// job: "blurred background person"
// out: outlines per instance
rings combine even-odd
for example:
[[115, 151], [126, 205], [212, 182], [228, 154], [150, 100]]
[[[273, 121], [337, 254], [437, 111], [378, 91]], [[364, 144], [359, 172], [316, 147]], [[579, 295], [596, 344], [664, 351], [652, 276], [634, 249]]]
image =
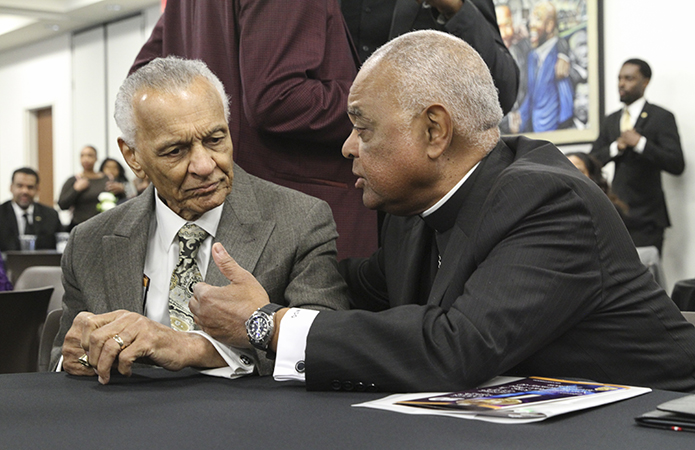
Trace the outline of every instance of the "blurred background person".
[[63, 186], [58, 201], [60, 208], [64, 210], [70, 209], [72, 212], [72, 219], [67, 231], [69, 231], [77, 225], [94, 216], [98, 213], [97, 206], [99, 202], [98, 198], [101, 193], [107, 191], [106, 183], [110, 180], [102, 173], [94, 170], [97, 159], [97, 151], [95, 147], [91, 146], [85, 146], [80, 152], [80, 161], [83, 171], [68, 179]]
[[0, 291], [9, 291], [13, 290], [13, 286], [7, 277], [3, 259], [0, 253]]
[[625, 221], [629, 211], [628, 205], [622, 201], [612, 192], [608, 183], [602, 172], [602, 167], [599, 161], [594, 157], [587, 153], [581, 152], [571, 152], [566, 154], [569, 160], [586, 176], [596, 183], [612, 202]]
[[135, 188], [128, 179], [124, 168], [116, 159], [106, 157], [100, 165], [99, 171], [109, 178], [106, 184], [106, 191], [115, 195], [118, 201], [121, 201], [136, 195]]
[[21, 250], [19, 235], [36, 235], [35, 249], [56, 249], [56, 233], [62, 231], [62, 226], [57, 212], [53, 207], [41, 204], [35, 201], [36, 196], [39, 190], [39, 176], [36, 171], [28, 167], [23, 167], [14, 171], [10, 188], [12, 199], [0, 205], [0, 251]]

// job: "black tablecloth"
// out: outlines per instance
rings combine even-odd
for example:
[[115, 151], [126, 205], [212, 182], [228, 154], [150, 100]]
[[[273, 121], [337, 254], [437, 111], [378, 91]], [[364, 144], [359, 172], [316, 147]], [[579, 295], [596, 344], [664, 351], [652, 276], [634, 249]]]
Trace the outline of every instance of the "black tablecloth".
[[93, 378], [79, 378], [60, 373], [44, 373], [0, 375], [0, 447], [4, 449], [191, 449], [202, 448], [225, 449], [483, 449], [686, 449], [695, 447], [695, 433], [665, 431], [640, 427], [634, 423], [634, 417], [655, 408], [657, 404], [686, 394], [658, 391], [614, 404], [557, 417], [535, 424], [503, 425], [448, 417], [412, 416], [385, 411], [351, 407], [351, 404], [379, 398], [386, 394], [333, 392], [308, 392], [301, 386], [275, 382], [270, 378], [251, 377], [235, 380], [207, 377], [190, 370], [174, 373], [159, 369], [141, 369], [131, 378], [115, 377], [110, 385], [102, 386]]

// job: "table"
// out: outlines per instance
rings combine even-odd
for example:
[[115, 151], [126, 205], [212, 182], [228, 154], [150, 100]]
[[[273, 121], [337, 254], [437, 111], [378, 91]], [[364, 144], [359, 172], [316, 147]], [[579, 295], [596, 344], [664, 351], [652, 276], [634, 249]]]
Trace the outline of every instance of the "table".
[[33, 266], [60, 266], [62, 253], [52, 250], [36, 250], [34, 251], [9, 251], [5, 252], [5, 261], [8, 277], [14, 285], [22, 272], [27, 268]]
[[553, 418], [535, 424], [503, 425], [448, 417], [414, 416], [363, 408], [351, 408], [352, 404], [383, 397], [385, 393], [307, 392], [301, 385], [275, 382], [269, 377], [250, 377], [232, 380], [204, 376], [190, 369], [175, 373], [153, 368], [137, 370], [132, 378], [117, 377], [107, 386], [99, 385], [95, 377], [75, 377], [60, 373], [0, 374], [0, 447], [15, 449], [49, 448], [54, 449], [96, 448], [103, 449], [191, 449], [195, 448], [284, 449], [526, 449], [686, 449], [695, 446], [695, 434], [644, 428], [635, 424], [633, 417], [653, 409], [657, 404], [685, 395], [681, 393], [658, 391], [617, 403]]

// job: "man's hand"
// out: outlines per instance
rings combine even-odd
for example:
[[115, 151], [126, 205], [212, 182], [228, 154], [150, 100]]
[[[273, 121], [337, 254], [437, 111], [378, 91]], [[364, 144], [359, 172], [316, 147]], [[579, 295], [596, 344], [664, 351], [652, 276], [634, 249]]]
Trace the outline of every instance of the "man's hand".
[[555, 74], [556, 80], [561, 80], [568, 77], [570, 73], [570, 62], [562, 58], [558, 58], [556, 62], [555, 69]]
[[[67, 334], [63, 348], [64, 362], [63, 366], [67, 372], [76, 375], [98, 375], [100, 383], [105, 384], [109, 383], [111, 368], [116, 364], [121, 374], [129, 376], [132, 372], [132, 366], [136, 359], [146, 358], [153, 363], [170, 370], [176, 371], [188, 366], [207, 367], [218, 367], [224, 365], [224, 361], [208, 340], [198, 334], [179, 332], [136, 313], [119, 310], [99, 315], [83, 312], [77, 316]], [[82, 366], [77, 359], [86, 353], [91, 368]], [[114, 338], [117, 334], [123, 342], [123, 348]]]
[[253, 275], [238, 265], [220, 243], [215, 243], [212, 248], [213, 259], [223, 275], [230, 281], [229, 285], [222, 287], [215, 287], [202, 282], [198, 283], [194, 286], [194, 296], [189, 303], [189, 307], [194, 316], [195, 322], [209, 335], [220, 342], [239, 348], [251, 348], [246, 331], [245, 322], [254, 311], [270, 302], [267, 293]]
[[425, 2], [434, 8], [448, 20], [456, 14], [460, 9], [463, 5], [464, 0], [415, 0], [420, 4]]
[[[631, 129], [622, 132], [619, 138], [617, 139], [618, 147], [621, 150], [628, 147], [634, 147], [638, 144], [641, 137], [642, 137], [638, 132], [633, 129]], [[620, 148], [622, 144], [623, 148]]]

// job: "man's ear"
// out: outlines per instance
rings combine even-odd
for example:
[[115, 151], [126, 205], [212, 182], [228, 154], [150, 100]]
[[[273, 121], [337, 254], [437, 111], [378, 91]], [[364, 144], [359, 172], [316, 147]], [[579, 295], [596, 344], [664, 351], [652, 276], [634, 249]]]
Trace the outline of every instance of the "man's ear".
[[442, 155], [450, 146], [453, 138], [453, 124], [451, 116], [448, 110], [443, 106], [439, 104], [432, 104], [423, 113], [427, 122], [428, 144], [428, 157], [432, 159], [436, 159]]
[[137, 176], [140, 178], [144, 178], [146, 175], [140, 164], [137, 160], [137, 156], [135, 150], [128, 145], [123, 139], [119, 137], [117, 141], [121, 152], [126, 162], [135, 174]]

